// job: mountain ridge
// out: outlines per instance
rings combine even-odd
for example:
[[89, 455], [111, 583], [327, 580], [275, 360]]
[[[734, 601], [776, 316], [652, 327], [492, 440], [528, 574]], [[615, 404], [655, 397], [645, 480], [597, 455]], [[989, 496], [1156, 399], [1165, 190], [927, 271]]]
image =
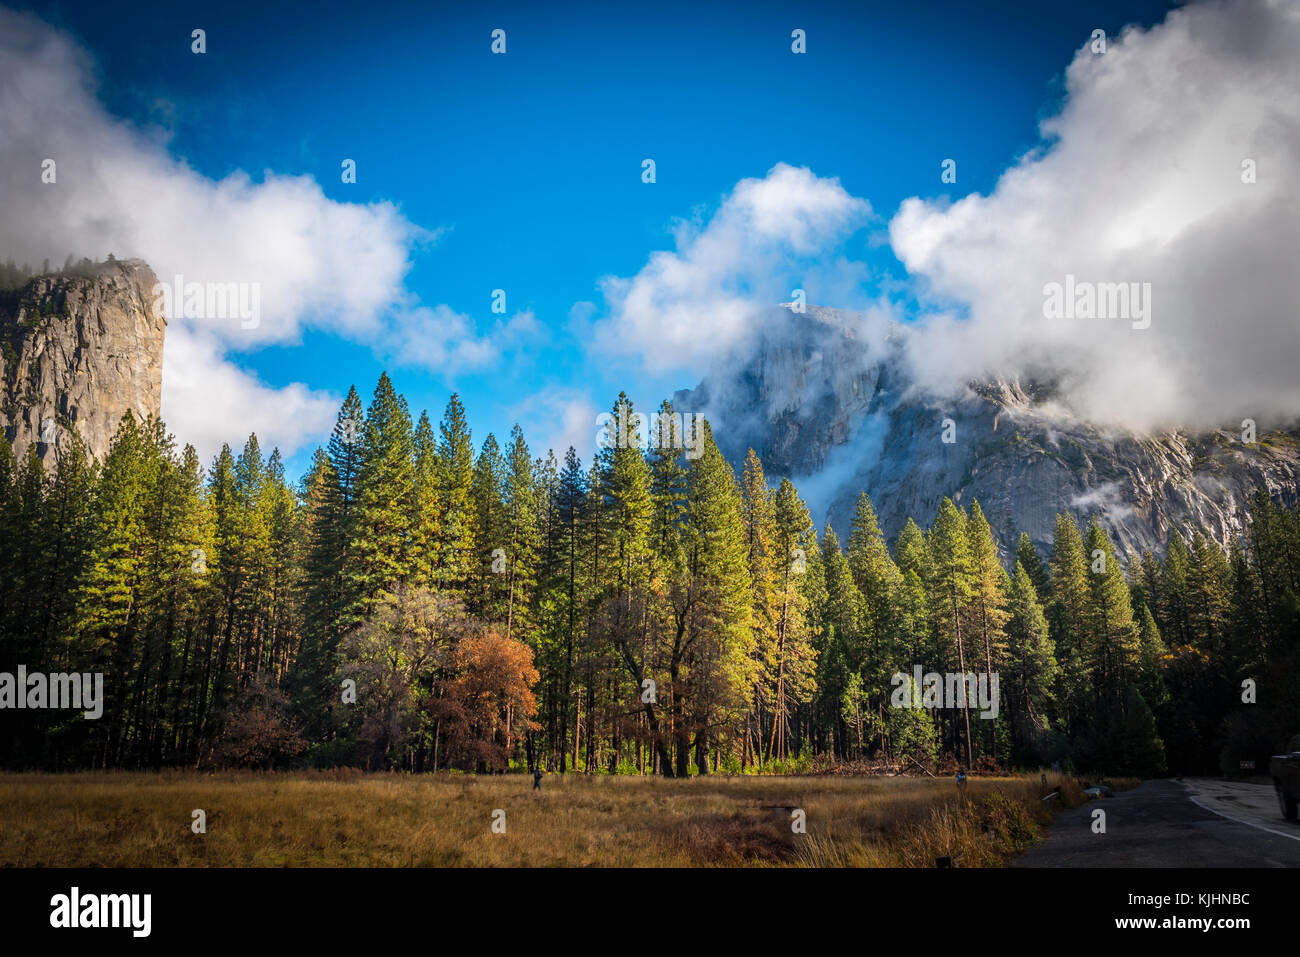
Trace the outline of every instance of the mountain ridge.
[[870, 494], [886, 536], [892, 540], [909, 517], [927, 526], [945, 496], [964, 506], [978, 499], [1007, 557], [1023, 530], [1042, 552], [1051, 544], [1057, 512], [1068, 511], [1081, 523], [1096, 515], [1123, 552], [1163, 551], [1174, 530], [1185, 536], [1198, 527], [1223, 547], [1245, 530], [1245, 501], [1257, 487], [1288, 505], [1300, 498], [1300, 433], [1290, 430], [1260, 433], [1252, 446], [1230, 429], [1145, 433], [1083, 421], [1064, 405], [1050, 380], [1004, 376], [971, 381], [955, 396], [941, 396], [916, 387], [901, 360], [903, 331], [896, 326], [869, 342], [853, 314], [811, 305], [803, 316], [787, 308], [763, 314], [751, 346], [730, 352], [709, 370], [696, 388], [676, 392], [673, 407], [706, 414], [722, 453], [737, 467], [752, 446], [770, 475], [789, 477], [835, 530], [847, 534], [859, 492]]

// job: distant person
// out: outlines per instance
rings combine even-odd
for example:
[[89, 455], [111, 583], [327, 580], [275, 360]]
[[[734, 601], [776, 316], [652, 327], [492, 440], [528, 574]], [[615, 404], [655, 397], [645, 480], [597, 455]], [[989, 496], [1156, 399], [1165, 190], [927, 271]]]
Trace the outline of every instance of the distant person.
[[540, 790], [543, 773], [539, 768], [535, 768], [533, 772], [534, 786], [533, 790]]
[[959, 769], [956, 775], [956, 781], [960, 794], [964, 796], [966, 789], [967, 776], [964, 769]]

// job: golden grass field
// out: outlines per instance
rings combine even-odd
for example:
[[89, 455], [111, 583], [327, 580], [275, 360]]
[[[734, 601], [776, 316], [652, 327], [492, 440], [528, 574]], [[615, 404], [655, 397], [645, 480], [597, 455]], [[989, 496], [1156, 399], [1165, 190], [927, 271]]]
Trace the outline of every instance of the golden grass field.
[[[936, 856], [959, 856], [958, 867], [1000, 866], [1039, 837], [1051, 813], [1041, 802], [1039, 776], [970, 779], [964, 801], [952, 779], [825, 776], [788, 777], [712, 776], [679, 780], [642, 777], [548, 775], [538, 793], [527, 775], [500, 776], [368, 774], [350, 771], [277, 773], [176, 771], [159, 773], [0, 774], [0, 866], [255, 866], [635, 866], [934, 866]], [[1082, 786], [1072, 778], [1048, 774], [1049, 786], [1061, 785], [1067, 807], [1083, 802]], [[206, 811], [207, 832], [193, 834], [192, 810]], [[794, 808], [806, 812], [806, 834], [792, 832]], [[495, 809], [505, 810], [505, 834], [490, 830]]]

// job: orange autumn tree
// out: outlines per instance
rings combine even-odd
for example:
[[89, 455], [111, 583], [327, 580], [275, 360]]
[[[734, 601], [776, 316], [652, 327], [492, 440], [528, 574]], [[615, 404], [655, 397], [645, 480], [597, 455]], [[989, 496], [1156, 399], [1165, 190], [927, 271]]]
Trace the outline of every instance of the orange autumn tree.
[[505, 768], [516, 744], [527, 732], [539, 729], [535, 719], [537, 704], [532, 688], [540, 678], [528, 645], [490, 630], [466, 637], [458, 645], [455, 657], [456, 675], [443, 685], [443, 695], [429, 702], [430, 709], [440, 721], [452, 759], [466, 768], [482, 771]]

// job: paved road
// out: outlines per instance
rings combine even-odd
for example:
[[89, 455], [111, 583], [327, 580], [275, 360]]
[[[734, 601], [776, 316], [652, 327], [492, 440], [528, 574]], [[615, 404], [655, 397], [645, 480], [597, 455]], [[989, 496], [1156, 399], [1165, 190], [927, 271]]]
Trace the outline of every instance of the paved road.
[[[1300, 867], [1300, 824], [1282, 818], [1272, 787], [1262, 784], [1205, 779], [1147, 781], [1139, 787], [1059, 813], [1046, 841], [1027, 852], [1015, 864], [1019, 867]], [[1092, 811], [1099, 807], [1106, 811], [1106, 834], [1092, 833]]]

